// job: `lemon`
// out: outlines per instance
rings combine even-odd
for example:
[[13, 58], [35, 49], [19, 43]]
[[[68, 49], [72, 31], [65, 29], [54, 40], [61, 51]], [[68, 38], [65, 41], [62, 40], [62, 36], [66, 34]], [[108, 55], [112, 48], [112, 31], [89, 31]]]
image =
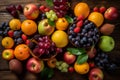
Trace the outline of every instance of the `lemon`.
[[88, 20], [89, 20], [93, 22], [95, 24], [96, 24], [97, 27], [100, 27], [102, 24], [104, 20], [104, 18], [102, 14], [98, 12], [93, 12], [89, 15]]
[[11, 21], [10, 19], [9, 25], [12, 30], [19, 30], [21, 27], [21, 21], [18, 19], [12, 19]]
[[77, 61], [74, 65], [74, 68], [76, 72], [80, 74], [84, 74], [88, 73], [89, 69], [89, 64], [86, 62], [82, 64], [78, 64]]
[[61, 30], [58, 30], [54, 32], [51, 37], [52, 41], [57, 45], [55, 46], [62, 48], [66, 46], [67, 46], [68, 42], [68, 35], [66, 34], [67, 33]]

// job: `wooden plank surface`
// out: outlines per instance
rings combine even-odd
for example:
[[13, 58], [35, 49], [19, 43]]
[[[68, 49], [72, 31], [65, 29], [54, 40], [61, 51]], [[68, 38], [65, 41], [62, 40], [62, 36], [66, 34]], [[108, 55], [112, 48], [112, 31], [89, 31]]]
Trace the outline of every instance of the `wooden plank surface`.
[[[0, 55], [0, 80], [40, 80], [39, 77], [39, 75], [34, 75], [28, 72], [24, 73], [23, 75], [19, 75], [19, 76], [15, 74], [10, 71], [9, 72], [8, 62], [2, 59]], [[45, 4], [45, 2], [40, 0], [0, 0], [0, 24], [5, 21], [8, 21], [12, 19], [11, 15], [9, 15], [5, 9], [6, 7], [7, 6], [11, 4], [21, 4], [23, 6], [26, 4], [30, 3], [34, 3], [38, 5], [43, 4]], [[114, 50], [109, 54], [112, 61], [116, 61], [120, 62], [120, 18], [119, 16], [118, 20], [113, 21], [109, 22], [111, 21], [105, 21], [108, 22], [115, 24], [116, 24], [116, 26], [115, 30], [111, 36], [115, 39], [115, 43], [116, 43]], [[89, 5], [91, 9], [95, 6], [99, 6], [98, 7], [103, 5], [107, 7], [112, 6], [114, 6], [118, 8], [120, 13], [120, 0], [71, 0], [72, 2], [72, 8], [73, 10], [74, 5], [78, 2], [82, 1], [88, 3], [88, 5]], [[62, 73], [57, 70], [55, 70], [55, 74], [53, 78], [50, 80], [86, 80], [86, 76], [80, 75], [76, 73]], [[105, 76], [104, 80], [119, 80], [120, 78], [119, 73], [120, 75], [120, 71], [119, 69], [116, 73], [112, 74], [110, 74], [106, 72], [104, 72], [104, 76]], [[24, 15], [21, 14], [20, 17], [20, 19], [24, 20], [25, 19]], [[0, 54], [1, 56], [1, 51], [4, 49], [0, 46]], [[0, 43], [1, 41], [1, 36], [0, 38]]]

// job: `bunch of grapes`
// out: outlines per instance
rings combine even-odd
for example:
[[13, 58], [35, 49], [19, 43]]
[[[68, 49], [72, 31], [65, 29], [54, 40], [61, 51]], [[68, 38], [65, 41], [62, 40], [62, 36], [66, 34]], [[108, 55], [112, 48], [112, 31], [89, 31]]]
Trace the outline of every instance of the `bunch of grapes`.
[[50, 38], [48, 37], [50, 36], [45, 36], [35, 35], [34, 38], [36, 40], [37, 44], [34, 48], [34, 43], [33, 45], [34, 49], [33, 50], [34, 55], [35, 55], [42, 58], [46, 58], [50, 57], [56, 53], [61, 53], [62, 52], [62, 48], [57, 48], [54, 42], [52, 42]]
[[54, 10], [56, 13], [58, 17], [64, 17], [64, 14], [65, 16], [69, 8], [68, 4], [68, 0], [53, 0], [54, 6]]
[[58, 20], [56, 19], [58, 18], [56, 14], [53, 10], [49, 10], [51, 11], [45, 13], [48, 19], [50, 19], [52, 21]]
[[69, 34], [69, 39], [75, 46], [80, 47], [86, 47], [84, 48], [89, 47], [97, 43], [100, 35], [99, 36], [99, 31], [96, 27], [94, 23], [87, 20], [85, 20], [83, 24], [83, 26], [81, 26], [80, 32], [76, 33], [75, 34], [74, 30], [76, 27], [76, 23], [74, 23], [69, 27], [68, 36]]
[[66, 62], [62, 61], [57, 61], [56, 64], [56, 68], [62, 72], [68, 72], [68, 68], [69, 66]]

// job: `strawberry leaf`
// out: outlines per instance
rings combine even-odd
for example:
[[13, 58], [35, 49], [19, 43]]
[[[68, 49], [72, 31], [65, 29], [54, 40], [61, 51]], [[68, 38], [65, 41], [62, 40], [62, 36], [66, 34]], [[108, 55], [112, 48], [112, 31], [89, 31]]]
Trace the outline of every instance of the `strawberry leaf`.
[[55, 22], [50, 20], [51, 19], [48, 19], [48, 23], [49, 25], [54, 27], [55, 26]]
[[65, 16], [66, 20], [70, 23], [73, 23], [73, 20], [70, 16], [66, 15]]
[[46, 2], [49, 6], [53, 6], [53, 0], [46, 0]]
[[67, 52], [68, 51], [72, 54], [77, 55], [81, 55], [87, 52], [82, 48], [67, 48]]
[[81, 63], [87, 62], [88, 58], [88, 55], [86, 54], [81, 54], [83, 55], [79, 55], [77, 58], [77, 63], [79, 64], [83, 64]]

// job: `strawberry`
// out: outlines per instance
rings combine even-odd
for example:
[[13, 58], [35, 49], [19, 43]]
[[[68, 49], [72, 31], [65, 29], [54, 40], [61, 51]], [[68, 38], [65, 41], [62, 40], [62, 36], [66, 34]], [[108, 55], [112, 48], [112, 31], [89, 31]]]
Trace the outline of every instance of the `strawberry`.
[[84, 16], [82, 15], [81, 15], [77, 17], [77, 21], [82, 20], [84, 20]]
[[21, 37], [25, 42], [27, 40], [27, 36], [24, 34], [23, 33]]
[[75, 29], [74, 27], [74, 32], [76, 33], [80, 32], [80, 27], [76, 27]]
[[30, 40], [27, 39], [25, 43], [27, 46], [30, 42]]
[[98, 12], [99, 11], [98, 7], [94, 7], [93, 10], [94, 12]]
[[44, 12], [44, 11], [46, 7], [43, 5], [39, 7], [39, 10], [43, 12]]
[[83, 20], [81, 20], [77, 22], [76, 27], [81, 27], [83, 24]]
[[11, 37], [13, 37], [14, 31], [13, 30], [9, 30], [8, 32], [8, 36]]
[[95, 66], [94, 62], [89, 62], [89, 64], [90, 68], [96, 67]]
[[102, 7], [100, 7], [99, 11], [101, 12], [99, 13], [103, 13], [107, 10], [106, 9], [103, 5]]

